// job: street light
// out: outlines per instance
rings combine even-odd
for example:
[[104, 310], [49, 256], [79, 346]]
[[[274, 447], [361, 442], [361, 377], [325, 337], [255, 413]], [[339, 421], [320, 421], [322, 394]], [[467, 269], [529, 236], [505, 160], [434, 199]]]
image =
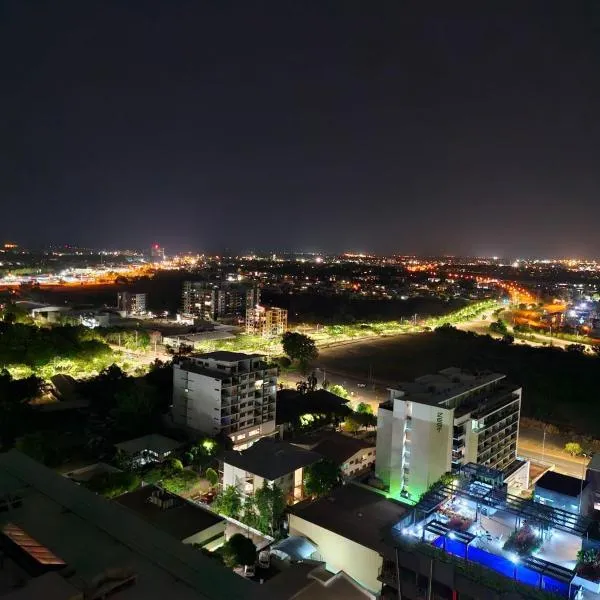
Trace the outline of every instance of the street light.
[[585, 461], [586, 458], [590, 458], [588, 454], [583, 453], [584, 460], [582, 464], [582, 475], [580, 488], [579, 503], [579, 513], [581, 516], [581, 507], [582, 499], [583, 487], [586, 475], [586, 468], [587, 464]]

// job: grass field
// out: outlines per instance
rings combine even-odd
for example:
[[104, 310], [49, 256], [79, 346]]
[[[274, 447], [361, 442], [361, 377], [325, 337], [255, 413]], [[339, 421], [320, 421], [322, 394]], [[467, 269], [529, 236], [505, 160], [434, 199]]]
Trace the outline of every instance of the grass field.
[[596, 402], [598, 375], [600, 371], [600, 358], [580, 354], [552, 348], [535, 348], [523, 345], [511, 345], [483, 336], [463, 332], [445, 333], [428, 333], [370, 340], [320, 350], [319, 367], [355, 378], [367, 379], [371, 368], [374, 381], [382, 385], [404, 381], [451, 366], [472, 370], [488, 370], [506, 374], [510, 380], [523, 387], [522, 414], [583, 433], [600, 436], [600, 403]]
[[431, 333], [409, 334], [392, 338], [378, 338], [341, 346], [322, 349], [319, 356], [319, 364], [332, 371], [347, 373], [362, 378], [367, 378], [371, 367], [374, 380], [385, 382], [396, 382], [410, 379], [451, 366], [468, 368], [472, 363], [473, 345], [470, 341], [462, 343]]

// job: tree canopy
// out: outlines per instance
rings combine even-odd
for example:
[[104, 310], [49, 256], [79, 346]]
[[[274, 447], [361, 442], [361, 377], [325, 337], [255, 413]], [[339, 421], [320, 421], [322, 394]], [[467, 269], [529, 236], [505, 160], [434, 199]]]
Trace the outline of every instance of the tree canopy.
[[215, 498], [212, 507], [216, 512], [232, 518], [238, 518], [242, 509], [242, 499], [241, 494], [235, 486], [226, 486]]
[[249, 538], [237, 532], [223, 545], [220, 552], [226, 566], [233, 567], [240, 565], [253, 565], [256, 560], [256, 547], [253, 541]]
[[288, 331], [282, 335], [282, 344], [284, 352], [290, 359], [299, 361], [304, 364], [307, 364], [318, 357], [318, 351], [314, 340], [308, 336], [297, 332]]
[[323, 459], [304, 469], [305, 478], [304, 481], [305, 490], [308, 495], [319, 497], [325, 495], [330, 492], [332, 488], [341, 483], [341, 472], [339, 466], [329, 460]]

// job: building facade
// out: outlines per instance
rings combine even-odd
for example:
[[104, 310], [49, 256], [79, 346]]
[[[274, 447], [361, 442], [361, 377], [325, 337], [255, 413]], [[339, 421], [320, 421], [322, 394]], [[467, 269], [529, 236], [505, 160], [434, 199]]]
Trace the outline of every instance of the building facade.
[[287, 322], [288, 314], [287, 310], [275, 307], [266, 307], [257, 305], [246, 310], [246, 334], [268, 338], [280, 336], [287, 330]]
[[454, 368], [447, 368], [434, 375], [427, 375], [389, 390], [390, 396], [388, 401], [380, 405], [378, 413], [377, 459], [376, 464], [377, 475], [389, 489], [389, 493], [394, 497], [402, 496], [416, 500], [443, 474], [468, 463], [477, 463], [500, 470], [508, 469], [515, 460], [522, 389], [505, 381], [505, 375], [494, 373], [473, 374]]
[[268, 366], [263, 355], [219, 351], [210, 353], [189, 356], [173, 366], [173, 397], [172, 416], [174, 423], [212, 436], [221, 432], [229, 436], [237, 449], [262, 437], [275, 433], [276, 392], [277, 388], [277, 368]]
[[232, 283], [228, 282], [218, 283], [202, 281], [187, 281], [183, 283], [182, 305], [184, 317], [193, 317], [213, 321], [228, 317], [245, 318], [247, 310], [260, 303], [260, 291], [258, 286], [239, 283]]
[[119, 311], [127, 315], [132, 314], [142, 314], [146, 312], [147, 308], [147, 293], [133, 293], [125, 291], [117, 293], [117, 306]]
[[269, 486], [277, 485], [282, 491], [289, 505], [304, 499], [304, 470], [309, 466], [319, 461], [322, 457], [318, 453], [298, 447], [290, 443], [270, 438], [263, 438], [242, 451], [226, 451], [223, 458], [223, 471], [222, 482], [223, 488], [234, 486], [244, 495], [252, 495], [262, 488], [265, 483]]

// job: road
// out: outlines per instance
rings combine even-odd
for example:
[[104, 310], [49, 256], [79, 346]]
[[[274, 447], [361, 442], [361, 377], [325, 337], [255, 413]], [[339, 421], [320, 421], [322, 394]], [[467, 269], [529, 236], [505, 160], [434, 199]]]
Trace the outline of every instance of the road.
[[554, 470], [565, 475], [570, 475], [574, 477], [581, 478], [585, 475], [585, 469], [590, 460], [588, 457], [574, 457], [569, 455], [562, 450], [565, 440], [556, 435], [547, 435], [545, 445], [542, 441], [543, 435], [541, 431], [520, 428], [517, 452], [519, 456], [530, 459], [543, 464], [551, 464], [555, 465]]

